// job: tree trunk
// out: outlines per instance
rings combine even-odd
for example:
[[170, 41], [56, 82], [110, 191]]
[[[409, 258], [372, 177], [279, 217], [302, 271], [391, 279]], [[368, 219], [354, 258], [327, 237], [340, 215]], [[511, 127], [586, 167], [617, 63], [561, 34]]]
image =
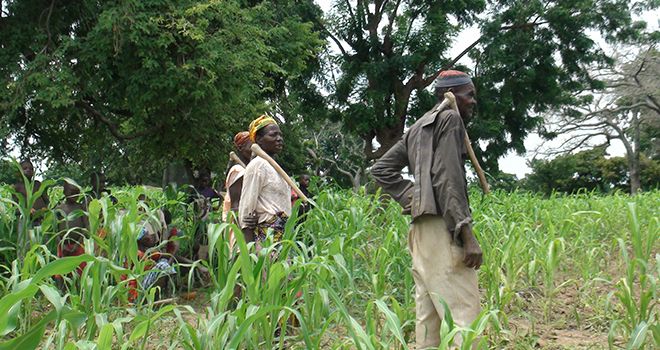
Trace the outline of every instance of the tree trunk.
[[633, 132], [632, 139], [632, 154], [629, 155], [629, 160], [630, 186], [631, 195], [635, 195], [640, 191], [641, 187], [640, 164], [640, 153], [639, 149], [640, 137], [640, 131], [639, 112], [633, 110], [632, 124]]
[[362, 171], [360, 168], [351, 178], [351, 180], [354, 192], [359, 192], [361, 185], [361, 177]]
[[628, 165], [629, 163], [630, 183], [630, 190], [632, 195], [637, 194], [641, 189], [640, 165], [639, 158], [635, 159], [633, 158], [629, 160]]
[[[395, 94], [395, 102], [394, 119], [397, 121], [394, 125], [382, 127], [373, 131], [372, 135], [366, 135], [362, 138], [365, 140], [365, 155], [367, 160], [374, 160], [379, 158], [383, 155], [400, 140], [404, 132], [405, 125], [407, 114], [407, 109], [410, 97], [410, 91], [406, 90], [401, 93]], [[372, 144], [374, 136], [379, 144], [379, 148], [377, 150], [373, 150]]]

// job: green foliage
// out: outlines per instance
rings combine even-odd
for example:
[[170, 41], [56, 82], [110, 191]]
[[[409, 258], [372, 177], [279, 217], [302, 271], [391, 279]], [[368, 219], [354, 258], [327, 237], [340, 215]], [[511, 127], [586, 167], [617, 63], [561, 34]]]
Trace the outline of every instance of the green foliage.
[[[629, 191], [629, 184], [628, 165], [625, 157], [606, 157], [605, 147], [599, 147], [591, 150], [582, 151], [574, 154], [561, 155], [551, 160], [543, 160], [535, 159], [530, 162], [532, 172], [522, 182], [521, 187], [531, 191], [540, 192], [548, 195], [554, 192], [574, 193], [583, 190], [590, 191], [609, 192], [617, 190]], [[660, 163], [642, 156], [641, 165], [641, 172], [642, 188], [649, 190], [656, 189], [660, 184]]]
[[26, 152], [46, 154], [58, 162], [82, 164], [84, 168], [130, 169], [132, 174], [142, 174], [142, 178], [131, 178], [129, 173], [113, 175], [134, 182], [157, 178], [167, 159], [182, 159], [200, 168], [224, 166], [234, 133], [246, 129], [249, 121], [265, 110], [268, 95], [284, 82], [301, 74], [307, 61], [314, 58], [321, 43], [310, 24], [301, 18], [313, 3], [284, 2], [276, 6], [267, 1], [252, 3], [237, 1], [87, 1], [63, 3], [55, 2], [50, 9], [38, 1], [8, 1], [4, 6], [7, 16], [1, 17], [3, 50], [0, 56], [1, 87], [0, 108], [17, 140], [27, 144]]
[[[494, 190], [500, 190], [508, 192], [512, 192], [516, 190], [520, 187], [520, 182], [517, 178], [516, 175], [502, 172], [500, 172], [493, 174], [489, 174], [487, 179], [490, 187]], [[479, 186], [477, 183], [473, 183], [472, 186]]]
[[5, 159], [0, 159], [0, 184], [14, 184], [17, 180], [18, 169], [16, 165], [9, 160]]

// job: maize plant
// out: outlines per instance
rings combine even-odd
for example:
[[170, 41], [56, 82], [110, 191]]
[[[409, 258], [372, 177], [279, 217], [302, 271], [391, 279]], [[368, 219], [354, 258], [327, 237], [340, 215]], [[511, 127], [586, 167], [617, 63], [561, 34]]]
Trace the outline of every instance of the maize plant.
[[[302, 220], [295, 215], [288, 223], [282, 241], [268, 240], [260, 251], [244, 240], [237, 225], [221, 222], [219, 213], [213, 212], [205, 222], [197, 219], [184, 191], [138, 187], [113, 188], [116, 204], [106, 197], [88, 201], [84, 214], [90, 221], [82, 256], [57, 258], [58, 217], [48, 211], [40, 226], [31, 226], [31, 198], [14, 201], [11, 186], [0, 187], [0, 349], [342, 349], [410, 349], [415, 343], [414, 285], [407, 245], [409, 219], [397, 204], [374, 194], [327, 188], [315, 195], [316, 206]], [[468, 327], [457, 327], [447, 309], [442, 326], [440, 349], [451, 349], [453, 339], [462, 338], [462, 349], [610, 348], [651, 349], [660, 347], [658, 300], [660, 209], [660, 191], [630, 196], [621, 193], [605, 196], [593, 193], [544, 197], [535, 194], [497, 192], [485, 197], [472, 193], [475, 230], [486, 257], [479, 274], [482, 299], [482, 314]], [[132, 284], [150, 273], [144, 261], [137, 258], [137, 237], [141, 223], [165, 208], [172, 212], [173, 222], [182, 232], [176, 239], [184, 256], [194, 257], [198, 245], [208, 246], [208, 256], [177, 267], [179, 274], [169, 277], [167, 292]], [[52, 210], [62, 198], [61, 190], [48, 181]], [[236, 245], [229, 245], [229, 231], [235, 232]], [[147, 201], [137, 200], [142, 193], [147, 195]], [[63, 276], [58, 284], [55, 275]]]

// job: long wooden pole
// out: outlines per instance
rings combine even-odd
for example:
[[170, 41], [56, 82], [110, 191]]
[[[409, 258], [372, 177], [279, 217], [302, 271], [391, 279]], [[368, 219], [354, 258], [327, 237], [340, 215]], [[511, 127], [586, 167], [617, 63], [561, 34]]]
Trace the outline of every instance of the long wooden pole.
[[246, 167], [245, 163], [239, 158], [235, 152], [231, 151], [229, 154], [230, 159], [236, 163], [240, 165], [244, 168]]
[[[481, 167], [479, 162], [473, 149], [468, 135], [466, 130], [464, 138], [464, 141], [469, 157], [477, 175], [482, 189], [485, 194], [489, 194], [490, 192], [489, 186], [486, 179], [484, 171]], [[444, 105], [444, 102], [449, 101], [450, 106], [460, 115], [460, 112], [457, 105], [455, 97], [452, 92], [446, 92], [444, 95], [445, 100], [442, 105]]]
[[285, 181], [301, 199], [315, 206], [317, 205], [313, 200], [308, 198], [298, 187], [295, 183], [286, 173], [273, 158], [268, 155], [257, 143], [253, 143], [251, 147], [252, 152], [256, 155], [261, 157], [267, 161]]

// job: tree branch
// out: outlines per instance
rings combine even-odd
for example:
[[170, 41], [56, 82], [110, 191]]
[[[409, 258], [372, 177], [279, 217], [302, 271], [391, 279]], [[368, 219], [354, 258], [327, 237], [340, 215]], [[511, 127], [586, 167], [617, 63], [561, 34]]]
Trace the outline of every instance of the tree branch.
[[602, 122], [595, 123], [586, 125], [585, 124], [575, 123], [569, 122], [557, 127], [553, 132], [559, 134], [563, 134], [568, 133], [579, 130], [597, 130], [604, 127], [608, 126], [607, 122], [602, 121]]
[[[605, 132], [600, 132], [598, 133], [589, 134], [583, 135], [578, 135], [571, 138], [565, 141], [559, 146], [551, 150], [542, 152], [537, 151], [536, 154], [541, 154], [547, 156], [569, 153], [575, 151], [585, 145], [588, 141], [597, 136], [605, 136], [608, 140], [614, 138], [620, 138]], [[581, 138], [579, 141], [571, 145], [567, 149], [566, 147], [569, 143], [574, 142], [577, 138]]]
[[625, 105], [612, 109], [602, 109], [585, 114], [583, 117], [588, 117], [600, 114], [604, 114], [606, 113], [611, 114], [615, 114], [618, 112], [627, 111], [635, 109], [641, 107], [648, 107], [648, 104], [644, 102], [640, 102], [630, 105]]
[[344, 1], [349, 13], [352, 18], [355, 18], [355, 16], [352, 10], [349, 0], [346, 0]]
[[393, 29], [394, 20], [399, 7], [401, 2], [401, 0], [397, 0], [397, 1], [389, 17], [389, 21], [385, 36], [385, 38], [386, 38], [390, 37]]
[[412, 30], [413, 25], [415, 21], [419, 15], [421, 11], [416, 11], [413, 15], [409, 17], [410, 22], [409, 23], [404, 39], [401, 44], [401, 51], [402, 49], [401, 55], [403, 55]]
[[142, 137], [153, 133], [157, 131], [159, 127], [130, 134], [123, 134], [120, 130], [120, 126], [114, 123], [97, 110], [89, 103], [81, 100], [75, 103], [78, 107], [82, 108], [95, 119], [107, 126], [111, 134], [116, 138], [123, 141], [127, 141]]
[[323, 30], [326, 32], [331, 39], [337, 46], [344, 57], [347, 58], [349, 57], [346, 50], [345, 50], [343, 46], [337, 37], [334, 35], [322, 25]]
[[351, 178], [353, 177], [353, 174], [350, 172], [341, 168], [339, 166], [336, 161], [328, 158], [320, 158], [323, 160], [327, 161], [331, 163], [336, 167], [339, 172]]
[[[55, 2], [55, 0], [51, 0], [51, 3], [48, 9], [44, 10], [44, 11], [48, 11], [47, 14], [45, 25], [45, 27], [47, 35], [47, 42], [43, 49], [42, 48], [41, 53], [48, 52], [48, 50], [52, 44], [52, 35], [50, 29], [50, 21], [52, 13], [54, 8]], [[40, 23], [41, 19], [41, 17], [39, 21]], [[43, 16], [43, 11], [42, 13]]]
[[509, 25], [500, 27], [500, 30], [504, 30], [523, 29], [531, 29], [537, 26], [550, 23], [548, 21], [538, 22], [533, 21], [535, 22], [533, 22], [518, 24]]
[[653, 105], [647, 105], [648, 108], [654, 111], [659, 114], [660, 114], [660, 104], [655, 97], [649, 94], [647, 94], [647, 98], [651, 103]]

